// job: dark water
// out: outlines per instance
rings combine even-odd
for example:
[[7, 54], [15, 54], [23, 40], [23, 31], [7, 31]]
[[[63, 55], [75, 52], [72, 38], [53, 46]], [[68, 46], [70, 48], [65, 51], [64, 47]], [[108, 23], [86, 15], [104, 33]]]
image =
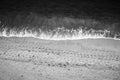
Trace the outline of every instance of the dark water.
[[[22, 1], [16, 0], [9, 1], [11, 0], [4, 0], [0, 2], [0, 21], [1, 19], [0, 29], [2, 32], [3, 28], [7, 27], [9, 33], [9, 29], [14, 28], [18, 31], [24, 28], [35, 30], [39, 30], [37, 29], [39, 28], [46, 31], [47, 30], [52, 30], [58, 27], [62, 27], [62, 26], [68, 29], [78, 29], [79, 27], [84, 28], [87, 30], [92, 29], [90, 28], [97, 30], [102, 30], [106, 29], [111, 31], [111, 36], [114, 36], [114, 34], [119, 34], [120, 32], [120, 22], [119, 24], [120, 18], [120, 7], [119, 2], [111, 1], [112, 2], [105, 0], [107, 1], [97, 0], [91, 0], [93, 1], [87, 0], [82, 1], [68, 0], [63, 0], [65, 1], [59, 0], [26, 0]], [[119, 35], [118, 37], [120, 37]]]

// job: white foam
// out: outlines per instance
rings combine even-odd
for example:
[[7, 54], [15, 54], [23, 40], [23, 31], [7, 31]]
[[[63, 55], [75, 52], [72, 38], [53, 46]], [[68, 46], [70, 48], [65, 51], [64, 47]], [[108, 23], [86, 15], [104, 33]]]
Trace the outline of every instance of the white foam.
[[8, 34], [7, 29], [6, 27], [0, 34], [0, 36], [9, 37], [32, 37], [40, 39], [51, 40], [71, 40], [86, 39], [96, 39], [100, 38], [105, 39], [109, 39], [120, 40], [120, 39], [116, 38], [116, 36], [112, 38], [111, 36], [110, 38], [110, 31], [106, 30], [92, 30], [94, 29], [87, 30], [81, 29], [73, 30], [75, 29], [70, 30], [66, 29], [64, 27], [62, 28], [58, 28], [51, 31], [46, 31], [48, 32], [42, 31], [43, 30], [39, 29], [39, 34], [37, 31], [27, 30], [26, 29], [22, 30], [19, 32], [18, 32], [14, 30], [12, 28]]

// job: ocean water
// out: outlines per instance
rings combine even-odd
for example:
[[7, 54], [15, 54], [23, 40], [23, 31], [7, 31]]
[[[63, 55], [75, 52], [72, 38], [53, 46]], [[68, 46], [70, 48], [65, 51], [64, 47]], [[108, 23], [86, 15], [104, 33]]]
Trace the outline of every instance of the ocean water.
[[14, 2], [13, 0], [12, 7], [10, 4], [12, 3], [7, 2], [3, 2], [3, 4], [8, 4], [6, 5], [2, 5], [3, 8], [0, 11], [0, 29], [1, 33], [5, 31], [6, 31], [6, 35], [8, 35], [9, 36], [13, 31], [18, 34], [21, 32], [25, 33], [24, 32], [26, 31], [33, 34], [37, 32], [37, 36], [39, 36], [41, 33], [48, 34], [46, 35], [51, 34], [52, 36], [58, 34], [63, 36], [67, 35], [71, 36], [72, 35], [77, 35], [77, 37], [81, 35], [82, 35], [82, 37], [87, 34], [88, 35], [102, 35], [102, 37], [120, 38], [120, 17], [118, 11], [119, 11], [119, 7], [117, 3], [113, 2], [109, 2], [95, 1], [82, 1], [76, 2], [72, 0], [60, 1], [46, 1], [42, 0], [38, 1], [27, 1], [27, 0], [23, 2]]

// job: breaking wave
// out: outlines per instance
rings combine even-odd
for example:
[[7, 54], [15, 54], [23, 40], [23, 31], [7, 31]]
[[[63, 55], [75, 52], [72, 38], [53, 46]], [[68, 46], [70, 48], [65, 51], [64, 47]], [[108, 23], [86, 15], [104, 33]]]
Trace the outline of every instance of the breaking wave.
[[3, 37], [32, 37], [40, 39], [51, 40], [70, 40], [85, 39], [90, 39], [88, 38], [96, 39], [100, 38], [109, 39], [107, 38], [118, 40], [120, 39], [116, 37], [116, 35], [113, 37], [112, 38], [110, 34], [111, 32], [107, 30], [97, 30], [91, 29], [87, 30], [83, 29], [80, 28], [76, 30], [74, 29], [68, 30], [70, 29], [66, 29], [63, 27], [60, 28], [57, 28], [53, 30], [43, 31], [40, 29], [38, 29], [38, 31], [26, 29], [26, 28], [19, 31], [18, 31], [14, 29], [9, 30], [9, 31], [8, 33], [8, 28], [4, 28], [0, 33], [0, 36]]

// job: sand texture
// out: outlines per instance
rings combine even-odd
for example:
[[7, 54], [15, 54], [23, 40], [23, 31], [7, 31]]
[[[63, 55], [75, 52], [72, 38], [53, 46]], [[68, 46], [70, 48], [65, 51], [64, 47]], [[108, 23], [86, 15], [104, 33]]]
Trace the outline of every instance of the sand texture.
[[9, 38], [1, 37], [0, 40], [0, 80], [120, 80], [120, 42], [119, 40], [105, 39], [91, 39], [73, 40], [65, 40], [61, 41], [47, 40], [43, 40], [32, 38], [15, 38], [17, 37]]

